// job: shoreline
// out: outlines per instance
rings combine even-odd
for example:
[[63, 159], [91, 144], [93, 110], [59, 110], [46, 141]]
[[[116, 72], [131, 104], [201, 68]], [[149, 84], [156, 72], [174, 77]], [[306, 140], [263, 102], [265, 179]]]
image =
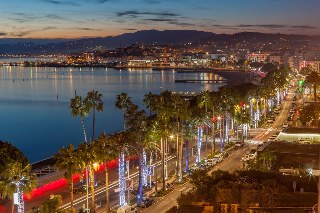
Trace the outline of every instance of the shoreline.
[[0, 67], [39, 67], [66, 68], [70, 67], [71, 68], [111, 68], [119, 70], [120, 69], [138, 69], [158, 71], [170, 71], [185, 72], [210, 72], [217, 71], [238, 72], [242, 72], [246, 73], [251, 71], [240, 70], [242, 69], [221, 68], [212, 68], [210, 67], [206, 68], [178, 67], [145, 67], [141, 66], [141, 67], [120, 66], [115, 66], [108, 64], [85, 65], [71, 65], [51, 64], [46, 65], [30, 66], [22, 66], [19, 64], [13, 63], [9, 65], [4, 65], [0, 63]]

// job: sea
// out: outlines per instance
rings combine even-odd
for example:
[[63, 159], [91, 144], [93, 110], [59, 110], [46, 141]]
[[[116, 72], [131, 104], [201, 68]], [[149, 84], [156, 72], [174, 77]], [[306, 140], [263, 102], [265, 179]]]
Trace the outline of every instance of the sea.
[[[237, 71], [219, 71], [211, 73], [187, 72], [180, 72], [173, 70], [129, 69], [97, 68], [88, 67], [80, 68], [29, 67], [11, 66], [0, 66], [0, 140], [10, 142], [21, 150], [29, 159], [33, 163], [53, 156], [61, 148], [73, 143], [76, 148], [84, 139], [80, 117], [71, 117], [70, 99], [76, 95], [86, 96], [88, 91], [97, 90], [103, 95], [104, 111], [96, 113], [96, 137], [101, 133], [112, 133], [123, 129], [123, 120], [121, 111], [115, 108], [116, 95], [125, 91], [140, 108], [144, 109], [142, 102], [145, 94], [149, 92], [157, 94], [166, 90], [184, 93], [198, 92], [206, 90], [217, 91], [221, 86], [238, 84], [249, 81], [248, 74]], [[189, 79], [206, 80], [217, 80], [226, 79], [228, 83], [176, 83], [175, 80], [191, 80]], [[89, 139], [92, 132], [92, 116], [88, 116], [85, 120]]]

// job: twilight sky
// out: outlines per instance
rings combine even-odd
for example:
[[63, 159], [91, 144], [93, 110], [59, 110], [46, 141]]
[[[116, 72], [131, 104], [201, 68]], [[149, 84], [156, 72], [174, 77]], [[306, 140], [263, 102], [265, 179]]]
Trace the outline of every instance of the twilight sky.
[[115, 35], [140, 30], [155, 29], [159, 30], [170, 29], [187, 29], [200, 30], [221, 33], [232, 33], [244, 31], [269, 32], [274, 33], [290, 33], [316, 35], [320, 35], [320, 0], [0, 0], [0, 38], [6, 37], [33, 38], [65, 38], [105, 36]]

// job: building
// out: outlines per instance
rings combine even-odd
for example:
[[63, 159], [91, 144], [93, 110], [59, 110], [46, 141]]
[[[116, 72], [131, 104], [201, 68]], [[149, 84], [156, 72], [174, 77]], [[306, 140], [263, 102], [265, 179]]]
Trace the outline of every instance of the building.
[[271, 54], [267, 53], [250, 53], [246, 55], [246, 59], [252, 62], [264, 62], [269, 58], [267, 57]]
[[271, 54], [273, 55], [269, 55], [268, 59], [269, 57], [269, 62], [273, 63], [274, 64], [279, 64], [277, 65], [281, 64], [281, 56], [277, 54]]
[[284, 141], [292, 142], [309, 143], [320, 143], [320, 129], [314, 128], [303, 128], [291, 127], [279, 133], [277, 140]]
[[299, 65], [299, 70], [300, 70], [305, 67], [309, 66], [311, 67], [313, 71], [320, 72], [320, 60], [311, 60], [309, 61], [301, 61]]

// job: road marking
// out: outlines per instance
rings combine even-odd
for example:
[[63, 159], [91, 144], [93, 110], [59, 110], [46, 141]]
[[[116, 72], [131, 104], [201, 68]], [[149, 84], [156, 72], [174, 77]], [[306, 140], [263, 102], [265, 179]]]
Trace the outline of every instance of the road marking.
[[187, 188], [185, 187], [181, 188], [179, 191], [181, 192], [185, 189]]

